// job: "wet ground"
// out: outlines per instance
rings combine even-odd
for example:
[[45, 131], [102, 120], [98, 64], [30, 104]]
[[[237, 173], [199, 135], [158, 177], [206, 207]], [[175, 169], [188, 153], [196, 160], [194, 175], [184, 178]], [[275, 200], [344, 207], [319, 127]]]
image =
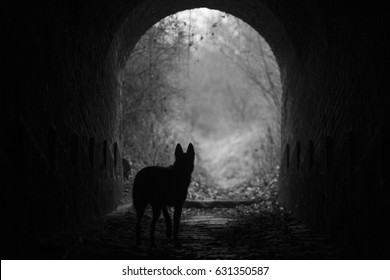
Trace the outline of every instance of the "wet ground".
[[146, 212], [143, 222], [143, 245], [135, 247], [135, 214], [130, 204], [124, 204], [114, 212], [106, 216], [93, 226], [85, 230], [67, 252], [65, 258], [70, 259], [343, 259], [341, 250], [335, 247], [326, 239], [295, 220], [291, 215], [278, 206], [268, 201], [261, 201], [248, 205], [227, 203], [226, 209], [223, 202], [218, 204], [219, 208], [208, 208], [214, 205], [208, 205], [192, 202], [193, 208], [186, 208], [183, 212], [179, 237], [184, 248], [178, 249], [174, 248], [173, 244], [165, 235], [165, 224], [162, 218], [158, 222], [156, 230], [156, 242], [157, 248], [149, 248], [149, 227], [151, 219], [151, 210]]

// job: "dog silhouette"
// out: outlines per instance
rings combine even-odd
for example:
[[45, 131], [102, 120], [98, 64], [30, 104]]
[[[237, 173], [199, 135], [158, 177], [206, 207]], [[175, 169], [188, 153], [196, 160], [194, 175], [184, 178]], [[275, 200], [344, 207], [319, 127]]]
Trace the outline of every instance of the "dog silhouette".
[[174, 216], [173, 239], [175, 247], [182, 247], [178, 239], [179, 226], [183, 204], [186, 199], [188, 189], [191, 179], [191, 175], [193, 171], [195, 155], [194, 147], [191, 142], [188, 147], [185, 154], [180, 144], [176, 144], [175, 155], [175, 161], [173, 165], [168, 167], [154, 166], [145, 167], [138, 172], [134, 180], [133, 189], [133, 203], [137, 214], [136, 231], [136, 241], [137, 245], [141, 245], [141, 222], [146, 206], [150, 204], [152, 207], [153, 216], [150, 228], [150, 243], [151, 247], [155, 247], [155, 239], [154, 234], [156, 225], [162, 210], [166, 223], [166, 233], [169, 239], [172, 235], [172, 222], [167, 207], [174, 206]]

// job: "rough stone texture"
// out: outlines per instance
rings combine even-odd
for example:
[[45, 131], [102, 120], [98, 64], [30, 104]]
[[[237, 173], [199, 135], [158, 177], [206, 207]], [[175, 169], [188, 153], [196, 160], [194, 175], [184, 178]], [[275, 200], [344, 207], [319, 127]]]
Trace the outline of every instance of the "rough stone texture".
[[[207, 7], [225, 11], [241, 18], [261, 33], [273, 49], [281, 69], [284, 94], [283, 100], [282, 147], [285, 151], [282, 158], [280, 200], [300, 217], [363, 257], [388, 257], [390, 232], [385, 227], [390, 214], [389, 197], [389, 140], [389, 87], [386, 68], [388, 63], [387, 20], [386, 9], [374, 1], [349, 4], [349, 1], [269, 0], [188, 0], [140, 1], [122, 0], [64, 1], [37, 1], [30, 3], [7, 2], [2, 5], [3, 33], [3, 67], [8, 72], [2, 87], [2, 144], [0, 150], [1, 159], [2, 215], [2, 255], [9, 257], [24, 258], [46, 244], [46, 240], [64, 230], [75, 228], [112, 209], [117, 203], [121, 189], [121, 163], [114, 164], [114, 145], [118, 142], [117, 159], [121, 159], [119, 139], [118, 120], [120, 109], [120, 88], [118, 76], [134, 44], [151, 25], [169, 14], [188, 8]], [[289, 144], [289, 156], [285, 155]], [[296, 148], [299, 141], [300, 153]]]

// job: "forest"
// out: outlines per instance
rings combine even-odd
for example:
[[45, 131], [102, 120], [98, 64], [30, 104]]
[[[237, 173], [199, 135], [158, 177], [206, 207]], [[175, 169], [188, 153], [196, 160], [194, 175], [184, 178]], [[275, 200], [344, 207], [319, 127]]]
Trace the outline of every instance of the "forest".
[[165, 18], [153, 26], [143, 35], [134, 48], [121, 75], [122, 117], [120, 124], [121, 138], [124, 157], [130, 161], [133, 175], [144, 166], [155, 165], [170, 166], [174, 161], [174, 150], [176, 143], [181, 143], [185, 148], [191, 142], [195, 145], [196, 159], [192, 185], [189, 190], [189, 197], [195, 199], [215, 199], [219, 198], [252, 199], [260, 195], [267, 186], [276, 185], [280, 158], [281, 81], [278, 65], [268, 44], [253, 28], [234, 16], [214, 10], [197, 9], [180, 12]]

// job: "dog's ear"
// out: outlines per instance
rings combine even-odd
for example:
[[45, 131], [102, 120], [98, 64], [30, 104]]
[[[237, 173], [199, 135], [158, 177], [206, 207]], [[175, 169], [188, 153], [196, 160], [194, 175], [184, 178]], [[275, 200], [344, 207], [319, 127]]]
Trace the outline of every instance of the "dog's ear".
[[189, 143], [187, 150], [187, 154], [191, 155], [193, 158], [195, 155], [194, 147], [192, 143]]
[[184, 154], [183, 150], [179, 142], [176, 146], [175, 152], [175, 156], [176, 158], [181, 155]]

